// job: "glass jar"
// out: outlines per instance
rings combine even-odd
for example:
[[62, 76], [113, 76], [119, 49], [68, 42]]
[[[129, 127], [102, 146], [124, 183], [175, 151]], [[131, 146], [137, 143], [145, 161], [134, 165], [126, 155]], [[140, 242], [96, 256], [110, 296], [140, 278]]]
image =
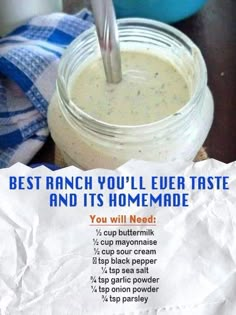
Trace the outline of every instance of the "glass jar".
[[94, 26], [80, 36], [69, 46], [60, 63], [57, 84], [57, 91], [53, 98], [48, 110], [48, 120], [52, 137], [60, 150], [67, 164], [77, 166], [83, 169], [104, 168], [114, 169], [131, 159], [155, 161], [193, 160], [206, 138], [212, 123], [213, 115], [213, 100], [207, 85], [207, 71], [201, 52], [191, 40], [178, 30], [168, 25], [148, 19], [131, 18], [118, 21], [121, 50], [142, 51], [148, 50], [170, 61], [186, 79], [191, 93], [191, 99], [176, 113], [156, 122], [143, 125], [133, 126], [113, 125], [98, 120], [83, 112], [70, 98], [68, 92], [71, 78], [73, 73], [99, 56], [100, 52]]

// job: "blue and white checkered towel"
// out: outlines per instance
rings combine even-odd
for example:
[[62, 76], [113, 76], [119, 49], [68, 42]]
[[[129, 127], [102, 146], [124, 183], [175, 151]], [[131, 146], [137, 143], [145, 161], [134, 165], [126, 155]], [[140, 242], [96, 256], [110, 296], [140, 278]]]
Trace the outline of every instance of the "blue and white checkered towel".
[[7, 36], [0, 39], [0, 168], [7, 167], [17, 162], [28, 163], [46, 141], [48, 134], [47, 122], [46, 118], [48, 105], [54, 91], [57, 74], [58, 63], [61, 56], [68, 44], [77, 36], [92, 25], [92, 18], [90, 12], [86, 10], [82, 10], [77, 15], [69, 15], [61, 13], [57, 13], [45, 16], [34, 17], [28, 24], [19, 27]]

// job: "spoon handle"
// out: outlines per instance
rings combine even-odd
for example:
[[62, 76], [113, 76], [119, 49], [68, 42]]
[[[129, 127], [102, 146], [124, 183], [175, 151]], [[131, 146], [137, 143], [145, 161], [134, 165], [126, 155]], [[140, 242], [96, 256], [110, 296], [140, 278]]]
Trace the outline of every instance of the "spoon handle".
[[106, 78], [108, 83], [118, 83], [122, 80], [121, 62], [119, 42], [118, 31], [113, 3], [112, 0], [91, 0], [91, 4], [96, 26], [98, 37], [100, 47], [103, 61]]

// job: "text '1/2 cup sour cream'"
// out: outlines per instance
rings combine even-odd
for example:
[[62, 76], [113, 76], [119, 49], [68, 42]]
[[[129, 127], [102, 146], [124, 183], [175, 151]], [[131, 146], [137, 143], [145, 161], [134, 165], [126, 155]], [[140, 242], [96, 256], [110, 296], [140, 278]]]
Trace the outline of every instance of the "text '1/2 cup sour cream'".
[[213, 119], [213, 100], [207, 85], [207, 73], [204, 61], [198, 48], [182, 33], [170, 26], [155, 21], [138, 19], [125, 19], [118, 22], [121, 49], [122, 67], [122, 81], [118, 84], [107, 84], [97, 41], [95, 28], [90, 29], [78, 37], [67, 50], [59, 66], [59, 76], [57, 82], [57, 92], [54, 96], [49, 107], [48, 116], [49, 125], [53, 139], [60, 150], [67, 164], [73, 164], [83, 169], [102, 168], [116, 168], [131, 159], [139, 159], [153, 161], [193, 160], [208, 134]]

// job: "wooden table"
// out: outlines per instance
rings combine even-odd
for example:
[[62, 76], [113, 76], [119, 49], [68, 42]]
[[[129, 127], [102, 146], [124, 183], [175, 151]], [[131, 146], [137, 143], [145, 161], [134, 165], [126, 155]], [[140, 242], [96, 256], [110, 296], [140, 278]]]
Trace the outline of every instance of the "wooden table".
[[[214, 97], [215, 103], [215, 115], [213, 125], [205, 144], [209, 156], [224, 162], [231, 162], [236, 160], [236, 65], [236, 24], [235, 20], [236, 14], [236, 0], [209, 0], [208, 4], [198, 13], [194, 16], [190, 18], [173, 25], [189, 36], [198, 46], [201, 50], [207, 64], [209, 80], [209, 85]], [[34, 159], [33, 162], [51, 162], [54, 155], [54, 146], [53, 142], [50, 138], [43, 148]], [[67, 0], [65, 8], [67, 12], [72, 12], [82, 6], [80, 2], [73, 0]]]

